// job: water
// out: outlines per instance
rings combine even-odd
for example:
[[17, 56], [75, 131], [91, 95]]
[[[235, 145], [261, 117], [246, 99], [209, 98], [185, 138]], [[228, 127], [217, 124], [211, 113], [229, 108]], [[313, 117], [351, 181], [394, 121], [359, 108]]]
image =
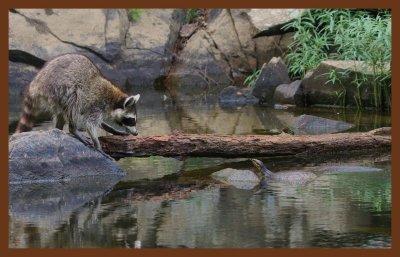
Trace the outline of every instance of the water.
[[[10, 196], [10, 232], [9, 247], [14, 248], [37, 247], [115, 247], [132, 248], [139, 245], [143, 248], [162, 247], [216, 248], [301, 247], [343, 247], [386, 248], [391, 246], [391, 157], [377, 153], [369, 156], [331, 156], [310, 159], [272, 158], [262, 159], [271, 171], [295, 170], [314, 171], [318, 177], [309, 183], [297, 185], [271, 181], [264, 189], [243, 190], [214, 181], [209, 174], [224, 168], [251, 169], [251, 164], [247, 159], [199, 158], [183, 158], [179, 159], [160, 157], [138, 158], [127, 158], [119, 160], [120, 165], [129, 174], [115, 185], [98, 182], [95, 188], [78, 189], [72, 184], [56, 185], [58, 190], [54, 190], [48, 185], [33, 185], [23, 189], [23, 202], [15, 199], [21, 199], [21, 191]], [[295, 117], [305, 114], [349, 122], [355, 125], [350, 131], [364, 131], [383, 126], [390, 126], [390, 115], [338, 109], [316, 108], [285, 110], [276, 110], [249, 106], [237, 109], [225, 109], [212, 105], [179, 107], [153, 107], [139, 109], [139, 133], [146, 135], [169, 134], [177, 130], [186, 133], [251, 134], [268, 134], [276, 130], [281, 130], [290, 125]], [[381, 168], [378, 172], [336, 171], [338, 165], [357, 165]], [[321, 172], [330, 166], [335, 166], [335, 172]], [[45, 122], [35, 129], [47, 128], [50, 124]]]

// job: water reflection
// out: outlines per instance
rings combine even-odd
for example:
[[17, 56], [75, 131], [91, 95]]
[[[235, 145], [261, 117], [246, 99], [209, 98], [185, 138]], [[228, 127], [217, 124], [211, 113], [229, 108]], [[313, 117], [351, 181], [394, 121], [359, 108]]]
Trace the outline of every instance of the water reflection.
[[[219, 247], [342, 247], [390, 247], [391, 239], [391, 198], [390, 163], [374, 163], [359, 160], [355, 163], [364, 163], [384, 169], [378, 172], [344, 172], [320, 174], [316, 180], [306, 185], [293, 185], [276, 182], [269, 183], [267, 188], [255, 194], [254, 191], [237, 189], [207, 182], [212, 186], [202, 187], [190, 187], [206, 179], [198, 176], [196, 170], [181, 171], [181, 175], [173, 176], [168, 179], [155, 179], [152, 185], [148, 183], [120, 182], [113, 191], [72, 211], [60, 209], [60, 213], [67, 213], [66, 217], [61, 218], [54, 222], [49, 222], [49, 213], [43, 210], [41, 218], [22, 217], [11, 213], [10, 226], [11, 236], [10, 247], [124, 247], [133, 248], [138, 240], [143, 247], [204, 247], [208, 248]], [[169, 197], [160, 197], [156, 188], [166, 187], [162, 194], [168, 193]], [[228, 165], [239, 168], [246, 163], [238, 161]], [[145, 198], [137, 198], [144, 192], [152, 192]], [[282, 169], [278, 164], [274, 170]], [[223, 162], [216, 166], [225, 166]], [[140, 191], [140, 187], [147, 189]]]
[[[141, 105], [138, 109], [138, 127], [140, 135], [144, 136], [149, 135], [161, 135], [170, 134], [176, 131], [199, 134], [209, 133], [220, 134], [270, 134], [275, 131], [280, 132], [282, 129], [289, 128], [296, 132], [296, 121], [301, 115], [306, 114], [337, 121], [342, 121], [355, 125], [348, 131], [367, 131], [376, 128], [386, 126], [390, 126], [391, 122], [390, 114], [378, 113], [371, 111], [360, 111], [348, 109], [320, 108], [296, 108], [285, 110], [277, 110], [269, 108], [257, 106], [245, 106], [232, 109], [222, 108], [217, 105], [177, 106], [168, 105], [166, 106], [149, 106]], [[43, 122], [35, 127], [34, 130], [44, 129], [48, 129], [53, 126], [52, 122]], [[15, 119], [10, 122], [10, 133], [15, 129], [16, 123]], [[335, 132], [335, 127], [330, 128], [326, 128], [320, 132], [331, 131]], [[18, 114], [12, 117], [17, 118]]]
[[348, 131], [365, 131], [384, 126], [390, 126], [390, 114], [386, 114], [364, 111], [338, 109], [318, 108], [297, 108], [286, 110], [278, 110], [256, 106], [248, 106], [232, 109], [221, 108], [217, 105], [209, 105], [205, 106], [182, 106], [176, 107], [170, 106], [167, 108], [159, 110], [142, 108], [139, 113], [141, 121], [138, 125], [142, 135], [150, 135], [169, 134], [176, 130], [185, 133], [243, 134], [269, 134], [270, 131], [293, 127], [296, 123], [296, 119], [303, 114], [313, 115], [319, 117], [340, 121], [347, 122], [355, 126]]

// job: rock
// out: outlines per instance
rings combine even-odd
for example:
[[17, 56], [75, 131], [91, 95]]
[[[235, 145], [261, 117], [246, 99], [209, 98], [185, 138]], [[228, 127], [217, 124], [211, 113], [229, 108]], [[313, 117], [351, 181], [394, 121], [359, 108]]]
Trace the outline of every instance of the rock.
[[273, 98], [275, 89], [278, 85], [290, 83], [290, 79], [288, 75], [288, 70], [282, 59], [280, 57], [276, 58], [274, 56], [268, 64], [264, 64], [261, 69], [261, 73], [255, 83], [255, 85], [252, 93], [255, 97], [259, 98], [261, 102], [271, 106], [273, 105]]
[[297, 135], [311, 135], [322, 134], [342, 132], [347, 130], [353, 127], [354, 125], [341, 121], [333, 120], [305, 114], [296, 118], [294, 123], [291, 127], [292, 131]]
[[85, 145], [77, 139], [58, 129], [54, 129], [47, 131], [37, 131], [15, 134], [9, 138], [9, 183], [14, 184], [40, 182], [54, 182], [68, 180], [79, 177], [113, 175], [121, 178], [125, 174], [115, 162], [105, 157], [100, 153], [92, 148]]
[[249, 18], [252, 23], [258, 31], [259, 33], [264, 32], [264, 34], [270, 33], [268, 35], [284, 34], [286, 32], [281, 28], [289, 22], [303, 14], [308, 9], [251, 9], [248, 13]]
[[230, 67], [220, 50], [216, 48], [211, 37], [205, 30], [199, 29], [187, 42], [178, 59], [176, 65], [172, 68], [166, 81], [166, 86], [173, 98], [179, 101], [192, 101], [201, 100], [209, 97], [217, 99], [218, 94], [223, 88], [232, 84], [232, 79], [230, 76]]
[[[338, 96], [343, 90], [344, 87], [346, 92], [345, 97], [346, 106], [356, 106], [355, 97], [357, 93], [356, 87], [353, 83], [354, 77], [362, 75], [367, 77], [366, 81], [361, 86], [360, 94], [363, 106], [368, 107], [374, 106], [373, 97], [373, 70], [361, 61], [354, 61], [350, 60], [346, 61], [327, 60], [320, 63], [317, 68], [307, 73], [302, 82], [305, 98], [306, 105], [340, 105], [341, 100]], [[334, 84], [330, 82], [329, 73], [335, 71], [338, 77], [336, 83]], [[343, 74], [347, 72], [347, 76]], [[390, 69], [389, 64], [387, 69]]]
[[[17, 42], [28, 47], [29, 52], [36, 48], [50, 51], [44, 56], [34, 55], [44, 59], [52, 58], [70, 49], [67, 48], [80, 48], [92, 50], [111, 62], [119, 53], [125, 37], [125, 32], [129, 25], [125, 9], [119, 9], [17, 9], [16, 15], [23, 17], [28, 23], [38, 31], [37, 36], [42, 37], [52, 36], [55, 44], [50, 44], [39, 45], [36, 38], [30, 38], [34, 41]], [[27, 35], [21, 35], [21, 31], [18, 32], [24, 39]], [[11, 36], [12, 42], [15, 42], [14, 38]]]
[[230, 9], [230, 13], [233, 21], [235, 32], [238, 38], [241, 50], [246, 58], [246, 60], [252, 71], [257, 68], [258, 63], [265, 63], [259, 61], [261, 57], [258, 54], [255, 41], [253, 38], [257, 31], [253, 24], [251, 23], [247, 14], [250, 9]]
[[116, 68], [122, 72], [127, 77], [128, 83], [132, 86], [146, 86], [153, 85], [157, 79], [166, 75], [169, 71], [173, 56], [174, 46], [179, 34], [180, 29], [184, 22], [185, 14], [184, 10], [180, 9], [142, 9], [139, 20], [130, 23], [129, 29], [126, 33], [125, 47], [121, 54], [120, 58], [115, 62]]
[[272, 36], [260, 37], [252, 39], [255, 44], [255, 54], [257, 59], [257, 63], [262, 64], [267, 63], [274, 57], [283, 57], [289, 50], [289, 46], [293, 41], [293, 37], [294, 33], [285, 33], [287, 34]]
[[9, 12], [9, 50], [16, 50], [28, 53], [36, 57], [44, 60], [48, 60], [53, 57], [62, 54], [72, 52], [76, 52], [78, 49], [71, 44], [65, 43], [61, 41], [53, 35], [52, 35], [47, 26], [38, 20], [32, 19], [18, 13]]
[[[78, 11], [65, 9], [58, 10], [54, 9], [17, 9], [17, 13], [9, 12], [9, 46], [10, 58], [28, 64], [39, 67], [46, 61], [63, 54], [70, 53], [80, 53], [89, 57], [100, 69], [105, 76], [117, 85], [123, 87], [126, 81], [126, 77], [117, 69], [111, 65], [110, 60], [114, 60], [119, 53], [122, 42], [116, 42], [116, 37], [113, 33], [117, 23], [124, 27], [124, 21], [123, 11], [108, 9], [104, 11], [99, 9], [95, 9], [93, 14], [90, 10], [83, 9]], [[98, 17], [100, 20], [89, 19], [86, 17]], [[107, 16], [107, 27], [104, 23], [101, 27], [101, 22], [106, 22]], [[86, 24], [81, 26], [76, 25], [75, 23]], [[113, 28], [112, 32], [105, 32], [105, 30], [110, 30]], [[87, 25], [86, 20], [91, 20]], [[72, 22], [67, 24], [65, 20]], [[99, 23], [95, 27], [94, 23]], [[68, 35], [68, 38], [62, 39]]]
[[301, 80], [297, 80], [289, 84], [282, 84], [277, 87], [276, 87], [273, 98], [275, 103], [284, 104], [290, 104], [298, 106], [304, 106], [303, 91], [301, 84]]
[[101, 70], [108, 79], [120, 86], [136, 92], [147, 86], [151, 86], [168, 73], [172, 62], [174, 47], [180, 28], [184, 21], [184, 9], [143, 9], [139, 20], [135, 22], [129, 22], [127, 11], [123, 9], [16, 9], [16, 12], [9, 12], [9, 50], [13, 55], [22, 53], [32, 56], [43, 62], [65, 53], [79, 53], [87, 55]]
[[260, 178], [253, 172], [249, 170], [240, 170], [229, 168], [228, 168], [215, 172], [211, 174], [212, 178], [213, 178], [223, 183], [228, 184], [240, 189], [244, 189], [248, 190], [252, 189], [257, 186], [260, 182]]
[[191, 37], [198, 27], [199, 26], [195, 23], [190, 23], [192, 24], [184, 24], [181, 29], [179, 33], [179, 35], [183, 38], [187, 38]]
[[249, 88], [239, 88], [234, 86], [230, 86], [225, 88], [220, 92], [219, 97], [219, 103], [224, 106], [240, 106], [248, 104], [254, 104], [258, 102], [258, 99], [251, 94], [251, 89]]
[[208, 24], [207, 31], [212, 39], [217, 48], [220, 50], [229, 63], [233, 73], [234, 72], [244, 71], [250, 72], [252, 69], [247, 59], [245, 54], [242, 49], [240, 39], [239, 39], [231, 13], [230, 9], [211, 9], [208, 18]]

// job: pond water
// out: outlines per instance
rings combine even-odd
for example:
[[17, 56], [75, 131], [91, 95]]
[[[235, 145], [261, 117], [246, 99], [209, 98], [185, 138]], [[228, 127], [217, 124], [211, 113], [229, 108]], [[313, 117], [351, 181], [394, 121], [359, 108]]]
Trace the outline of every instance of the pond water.
[[[245, 190], [222, 184], [212, 179], [209, 174], [225, 168], [252, 169], [251, 162], [244, 158], [229, 159], [217, 158], [167, 158], [163, 157], [125, 158], [118, 161], [122, 168], [127, 172], [127, 176], [117, 183], [111, 179], [93, 179], [87, 182], [73, 181], [54, 185], [36, 184], [10, 190], [9, 226], [10, 230], [9, 247], [14, 248], [37, 247], [115, 247], [132, 248], [139, 245], [143, 248], [161, 247], [218, 248], [301, 247], [347, 247], [386, 248], [391, 246], [391, 155], [376, 153], [371, 155], [349, 156], [345, 155], [327, 156], [320, 158], [305, 159], [277, 157], [273, 158], [260, 158], [271, 171], [297, 170], [312, 171], [317, 175], [316, 179], [305, 184], [290, 184], [283, 182], [271, 182], [261, 189]], [[145, 106], [138, 109], [139, 123], [138, 129], [141, 135], [152, 135], [169, 134], [177, 130], [186, 133], [245, 134], [271, 134], [294, 125], [297, 117], [304, 114], [348, 122], [354, 125], [349, 131], [364, 131], [384, 126], [390, 126], [390, 114], [379, 114], [372, 112], [325, 108], [314, 108], [279, 110], [252, 106], [230, 109], [224, 109], [216, 105], [180, 106]], [[324, 172], [327, 168], [340, 165], [376, 167], [382, 171], [365, 172], [361, 170]], [[34, 129], [44, 129], [50, 126], [50, 122], [44, 122]]]

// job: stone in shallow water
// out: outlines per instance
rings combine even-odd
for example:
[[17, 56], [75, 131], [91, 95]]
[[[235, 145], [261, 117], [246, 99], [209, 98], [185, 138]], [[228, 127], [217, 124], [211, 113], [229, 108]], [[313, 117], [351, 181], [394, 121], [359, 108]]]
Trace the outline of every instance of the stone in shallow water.
[[219, 181], [233, 186], [240, 189], [245, 189], [249, 190], [252, 189], [260, 183], [260, 178], [253, 172], [249, 170], [239, 170], [230, 168], [226, 168], [226, 169], [221, 170], [214, 173], [211, 176], [215, 179]]
[[254, 88], [252, 94], [260, 100], [263, 104], [273, 106], [273, 98], [276, 87], [282, 84], [286, 84], [290, 83], [290, 79], [288, 75], [288, 71], [287, 67], [283, 61], [281, 57], [275, 57], [270, 60], [268, 64], [264, 64], [261, 69], [261, 72], [255, 83]]
[[249, 104], [254, 104], [258, 102], [258, 99], [251, 94], [251, 90], [248, 88], [240, 88], [233, 86], [228, 86], [221, 91], [219, 95], [219, 101], [220, 105], [225, 107], [232, 106], [239, 106]]
[[282, 84], [276, 87], [274, 94], [274, 103], [283, 104], [288, 104], [292, 105], [303, 106], [304, 105], [303, 92], [301, 85], [301, 80], [297, 80], [289, 84]]
[[341, 121], [333, 120], [315, 116], [309, 115], [302, 115], [296, 118], [292, 129], [294, 133], [299, 135], [303, 135], [310, 134], [308, 135], [325, 134], [341, 132], [345, 131], [353, 127], [354, 125]]
[[12, 184], [51, 181], [56, 181], [67, 180], [78, 177], [88, 176], [113, 175], [119, 177], [126, 175], [119, 167], [116, 162], [107, 158], [97, 151], [92, 148], [85, 145], [77, 139], [58, 129], [53, 129], [48, 131], [35, 131], [22, 133], [13, 135], [9, 140], [9, 183]]
[[322, 171], [325, 173], [333, 174], [336, 173], [352, 173], [375, 172], [379, 172], [383, 171], [382, 169], [378, 168], [365, 166], [351, 165], [336, 165], [332, 166], [329, 166], [321, 168], [321, 172]]

